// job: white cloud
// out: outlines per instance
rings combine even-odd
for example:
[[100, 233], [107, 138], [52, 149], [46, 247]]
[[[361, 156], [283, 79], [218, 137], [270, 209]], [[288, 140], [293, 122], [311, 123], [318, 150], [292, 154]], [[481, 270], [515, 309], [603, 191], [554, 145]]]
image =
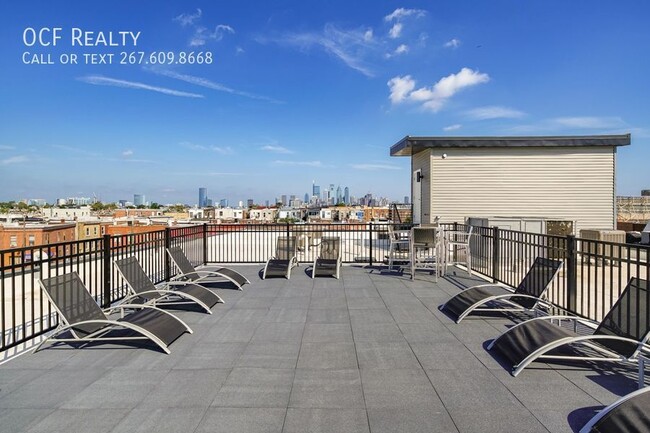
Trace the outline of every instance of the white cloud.
[[233, 154], [234, 150], [229, 146], [225, 147], [221, 147], [212, 145], [213, 146], [207, 146], [193, 143], [189, 142], [180, 142], [180, 146], [193, 150], [200, 151], [211, 151], [225, 155]]
[[630, 126], [622, 118], [615, 116], [571, 116], [569, 117], [563, 117], [544, 119], [536, 123], [518, 125], [507, 129], [507, 133], [524, 134], [542, 134], [555, 133], [563, 131], [580, 129], [606, 131], [613, 134], [635, 133], [636, 137], [650, 136], [646, 134], [643, 128], [635, 128]]
[[14, 150], [15, 148], [16, 147], [5, 145], [0, 145], [0, 151], [10, 150]]
[[218, 24], [213, 31], [209, 31], [206, 27], [199, 26], [195, 28], [194, 34], [190, 40], [190, 46], [201, 46], [205, 45], [208, 40], [221, 41], [226, 33], [234, 34], [236, 32], [230, 25]]
[[285, 154], [290, 154], [294, 153], [290, 150], [284, 147], [276, 145], [267, 145], [260, 147], [260, 150], [276, 153]]
[[210, 149], [215, 152], [224, 155], [229, 155], [234, 153], [233, 149], [230, 147], [229, 146], [227, 147], [211, 146]]
[[403, 24], [398, 22], [393, 25], [389, 31], [389, 37], [393, 39], [400, 37], [403, 28]]
[[430, 88], [425, 87], [415, 90], [415, 82], [409, 75], [402, 77], [394, 77], [387, 83], [390, 90], [390, 99], [393, 104], [397, 104], [405, 101], [412, 102], [421, 103], [423, 108], [435, 112], [439, 111], [449, 99], [458, 92], [465, 88], [474, 86], [489, 81], [489, 75], [467, 68], [462, 68], [458, 73], [449, 75], [442, 78]]
[[245, 51], [242, 47], [238, 46], [236, 48], [236, 54], [243, 54]]
[[388, 22], [401, 19], [405, 17], [412, 16], [418, 17], [416, 18], [423, 17], [426, 13], [426, 11], [418, 9], [412, 9], [398, 8], [388, 15], [383, 19]]
[[408, 52], [409, 51], [409, 47], [407, 45], [403, 44], [400, 44], [396, 49], [394, 53], [397, 54], [403, 54]]
[[461, 45], [461, 41], [459, 39], [453, 38], [444, 44], [444, 47], [447, 48], [453, 48], [453, 49], [457, 48]]
[[18, 155], [20, 156], [15, 156], [0, 160], [0, 165], [5, 165], [16, 164], [28, 161], [27, 157], [22, 155]]
[[122, 152], [122, 156], [126, 158], [130, 157], [134, 154], [133, 150], [132, 150], [129, 149]]
[[410, 75], [407, 75], [403, 77], [394, 77], [387, 83], [391, 91], [390, 95], [390, 99], [393, 104], [399, 103], [405, 100], [415, 87], [415, 82]]
[[444, 131], [453, 131], [458, 130], [462, 128], [462, 125], [460, 124], [454, 124], [444, 127], [443, 128]]
[[179, 91], [171, 89], [149, 85], [142, 83], [116, 79], [102, 76], [92, 75], [91, 76], [79, 77], [78, 80], [89, 84], [119, 87], [125, 88], [147, 90], [174, 96], [196, 98], [203, 98], [204, 96], [200, 94]]
[[182, 145], [180, 146], [193, 150], [208, 150], [208, 147], [201, 145], [196, 144], [189, 142], [182, 142], [178, 144]]
[[370, 171], [387, 170], [399, 170], [402, 168], [394, 165], [384, 164], [352, 164], [351, 167], [358, 170], [366, 170]]
[[[365, 75], [370, 77], [374, 76], [373, 71], [366, 65], [365, 58], [377, 47], [377, 43], [372, 39], [368, 39], [368, 30], [359, 29], [347, 30], [341, 29], [334, 25], [330, 24], [326, 24], [322, 33], [310, 33], [288, 34], [281, 37], [268, 40], [281, 44], [298, 47], [300, 49], [305, 50], [315, 47], [320, 48], [329, 54], [337, 58], [343, 62], [349, 67]], [[263, 38], [258, 38], [257, 41], [263, 43], [267, 41]]]
[[184, 27], [189, 25], [193, 25], [195, 21], [199, 19], [200, 18], [202, 14], [202, 10], [198, 8], [194, 14], [188, 13], [184, 13], [179, 15], [172, 20], [180, 23], [180, 25]]
[[185, 74], [181, 74], [170, 70], [154, 69], [148, 69], [153, 73], [186, 82], [195, 85], [215, 90], [220, 91], [258, 100], [263, 100], [274, 103], [283, 103], [283, 102], [272, 98], [247, 92], [237, 90], [216, 82], [200, 77]]
[[580, 116], [576, 117], [561, 117], [552, 119], [552, 122], [562, 127], [582, 129], [603, 129], [618, 128], [626, 126], [626, 123], [619, 117], [601, 117]]
[[373, 31], [372, 29], [368, 29], [364, 34], [364, 40], [368, 42], [373, 40]]
[[273, 164], [288, 166], [298, 166], [319, 167], [323, 167], [323, 165], [321, 161], [292, 161], [280, 160], [276, 160]]
[[524, 112], [514, 109], [506, 107], [498, 106], [486, 106], [482, 107], [478, 107], [467, 111], [466, 114], [470, 117], [477, 120], [484, 120], [500, 118], [520, 118], [525, 116]]

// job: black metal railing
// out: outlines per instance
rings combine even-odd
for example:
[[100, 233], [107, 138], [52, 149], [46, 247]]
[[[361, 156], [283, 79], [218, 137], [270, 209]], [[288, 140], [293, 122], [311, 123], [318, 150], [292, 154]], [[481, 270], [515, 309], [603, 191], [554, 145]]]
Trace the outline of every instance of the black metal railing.
[[[164, 249], [171, 246], [181, 246], [193, 264], [224, 263], [263, 263], [274, 253], [278, 236], [296, 236], [298, 241], [298, 261], [306, 263], [312, 262], [317, 254], [320, 239], [327, 236], [341, 237], [342, 243], [342, 258], [344, 263], [381, 264], [388, 253], [388, 224], [372, 223], [346, 224], [222, 224], [172, 228], [92, 239], [0, 251], [0, 351], [19, 345], [57, 326], [57, 317], [38, 285], [38, 280], [76, 271], [97, 301], [105, 307], [125, 297], [126, 287], [112, 265], [116, 259], [135, 255], [149, 276], [156, 282], [166, 281], [176, 273]], [[472, 270], [495, 281], [516, 286], [537, 256], [562, 259], [565, 265], [548, 293], [549, 300], [560, 310], [598, 320], [610, 309], [631, 277], [648, 278], [650, 271], [649, 255], [650, 247], [576, 238], [572, 236], [558, 236], [521, 232], [488, 227], [474, 227], [470, 243]], [[468, 231], [468, 225], [442, 224], [443, 228], [458, 231]], [[466, 250], [449, 251], [454, 262], [462, 261]]]

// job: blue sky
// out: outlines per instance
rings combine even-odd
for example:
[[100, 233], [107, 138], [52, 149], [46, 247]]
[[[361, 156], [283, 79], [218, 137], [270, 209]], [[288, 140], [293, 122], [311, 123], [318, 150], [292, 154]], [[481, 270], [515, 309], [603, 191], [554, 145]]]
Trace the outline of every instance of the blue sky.
[[[0, 201], [98, 195], [104, 202], [132, 198], [134, 193], [144, 193], [149, 201], [197, 203], [199, 186], [207, 187], [209, 198], [263, 202], [287, 193], [302, 197], [315, 183], [348, 186], [355, 197], [370, 193], [400, 200], [409, 193], [409, 158], [389, 158], [389, 147], [406, 135], [551, 135], [632, 133], [632, 145], [619, 150], [617, 161], [618, 195], [638, 195], [641, 188], [650, 188], [650, 85], [650, 4], [645, 1], [483, 1], [379, 1], [106, 2], [4, 1], [0, 8]], [[212, 64], [119, 65], [120, 52], [162, 52], [211, 52]], [[98, 32], [139, 32], [136, 45], [116, 46], [72, 46], [72, 28], [93, 32], [88, 42], [97, 41]], [[61, 27], [57, 46], [26, 46], [23, 39], [25, 28], [39, 29]], [[113, 64], [60, 64], [60, 54], [114, 54]], [[56, 64], [23, 64], [23, 53], [49, 54]], [[51, 42], [51, 33], [43, 33], [45, 43]]]

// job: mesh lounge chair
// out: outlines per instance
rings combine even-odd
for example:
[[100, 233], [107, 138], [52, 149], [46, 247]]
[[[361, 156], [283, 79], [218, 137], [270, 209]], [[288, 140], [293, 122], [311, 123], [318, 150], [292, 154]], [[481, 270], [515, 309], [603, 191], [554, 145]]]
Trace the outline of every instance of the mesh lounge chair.
[[116, 268], [126, 282], [132, 293], [123, 302], [128, 303], [140, 300], [154, 306], [163, 307], [169, 305], [176, 305], [197, 304], [203, 308], [207, 313], [212, 314], [211, 308], [218, 303], [223, 303], [223, 300], [216, 294], [203, 286], [191, 283], [181, 282], [170, 282], [165, 287], [157, 288], [142, 268], [136, 257], [129, 257], [124, 259], [115, 261]]
[[263, 271], [262, 279], [264, 279], [268, 276], [284, 276], [289, 280], [292, 268], [298, 265], [296, 254], [297, 254], [297, 247], [296, 236], [279, 236], [277, 240], [275, 255], [268, 260]]
[[196, 269], [190, 262], [181, 247], [170, 247], [166, 250], [171, 259], [180, 271], [180, 274], [175, 276], [172, 280], [180, 280], [197, 284], [207, 284], [218, 281], [213, 278], [223, 278], [230, 281], [237, 286], [240, 291], [243, 285], [250, 282], [245, 276], [231, 269], [223, 267], [219, 268]]
[[[648, 281], [633, 277], [615, 304], [600, 324], [583, 318], [568, 316], [542, 316], [519, 323], [502, 334], [490, 343], [487, 350], [494, 350], [500, 353], [511, 366], [511, 374], [516, 377], [527, 365], [536, 360], [554, 360], [610, 361], [614, 362], [639, 361], [639, 356], [647, 356], [650, 352], [650, 347], [646, 343], [650, 329], [647, 292]], [[581, 353], [562, 355], [550, 351], [565, 348], [568, 344], [575, 349], [581, 347], [590, 349], [593, 353], [588, 356]], [[574, 331], [552, 324], [550, 320], [568, 320], [574, 322]], [[577, 333], [579, 322], [592, 329], [597, 326], [591, 335], [582, 335]]]
[[603, 409], [590, 420], [580, 431], [580, 433], [642, 433], [650, 431], [650, 388], [643, 388], [625, 396]]
[[[150, 340], [169, 354], [168, 346], [185, 332], [193, 333], [191, 329], [176, 316], [152, 306], [141, 305], [123, 304], [104, 310], [100, 308], [88, 291], [76, 272], [37, 281], [59, 315], [59, 325], [54, 332], [36, 347], [35, 352], [39, 350], [49, 340], [65, 331], [70, 331], [71, 338], [56, 339], [56, 342], [87, 342], [100, 340], [115, 341]], [[141, 335], [139, 336], [118, 336], [112, 337], [107, 333], [121, 329], [128, 329]], [[122, 317], [118, 319], [111, 319], [107, 314], [117, 310], [122, 310]], [[139, 309], [136, 311], [124, 316], [125, 309]]]
[[337, 279], [339, 278], [341, 263], [341, 241], [340, 237], [324, 237], [321, 239], [319, 255], [314, 261], [312, 269], [312, 278], [324, 275], [333, 276]]
[[[562, 266], [562, 262], [560, 261], [537, 257], [525, 277], [513, 292], [503, 285], [495, 284], [486, 284], [469, 287], [453, 297], [438, 308], [447, 314], [458, 323], [469, 314], [475, 311], [483, 312], [490, 311], [506, 312], [517, 311], [534, 311], [538, 304], [543, 298], [549, 286]], [[483, 307], [489, 303], [494, 304], [490, 307]]]

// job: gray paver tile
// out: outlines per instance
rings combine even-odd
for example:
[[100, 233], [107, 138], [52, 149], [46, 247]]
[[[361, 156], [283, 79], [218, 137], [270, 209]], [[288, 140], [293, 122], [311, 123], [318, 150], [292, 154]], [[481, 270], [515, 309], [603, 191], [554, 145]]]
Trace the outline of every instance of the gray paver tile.
[[365, 408], [361, 385], [361, 381], [358, 369], [334, 370], [297, 369], [290, 400], [289, 407], [312, 408], [340, 408], [344, 409], [359, 408]]
[[294, 369], [234, 368], [212, 402], [210, 406], [233, 407], [272, 407], [287, 408], [291, 389], [294, 377]]
[[250, 342], [237, 362], [237, 367], [283, 368], [295, 368], [299, 354], [300, 346], [300, 342], [288, 342]]
[[194, 433], [276, 433], [281, 432], [286, 412], [286, 408], [281, 409], [277, 408], [235, 408], [211, 407], [207, 411]]
[[123, 418], [110, 433], [147, 433], [151, 432], [164, 433], [192, 432], [197, 427], [203, 416], [206, 410], [205, 408], [188, 408], [163, 408], [152, 409], [136, 408]]
[[167, 374], [163, 375], [159, 383], [140, 404], [139, 407], [152, 409], [161, 408], [200, 407], [205, 408], [209, 406], [223, 383], [230, 372], [230, 369], [211, 369], [209, 370], [171, 370]]
[[316, 409], [288, 408], [287, 415], [283, 432], [286, 433], [301, 433], [305, 432], [322, 433], [369, 433], [368, 418], [365, 410], [361, 409]]
[[447, 411], [442, 408], [421, 407], [417, 408], [402, 407], [395, 408], [367, 409], [372, 433], [391, 433], [395, 432], [406, 433], [459, 433]]
[[406, 342], [365, 342], [361, 341], [356, 343], [356, 348], [359, 361], [359, 365], [361, 369], [394, 369], [398, 368], [417, 369], [422, 368], [410, 347]]
[[350, 343], [303, 343], [301, 349], [298, 361], [298, 368], [303, 369], [346, 369], [358, 367], [357, 358], [354, 344]]

